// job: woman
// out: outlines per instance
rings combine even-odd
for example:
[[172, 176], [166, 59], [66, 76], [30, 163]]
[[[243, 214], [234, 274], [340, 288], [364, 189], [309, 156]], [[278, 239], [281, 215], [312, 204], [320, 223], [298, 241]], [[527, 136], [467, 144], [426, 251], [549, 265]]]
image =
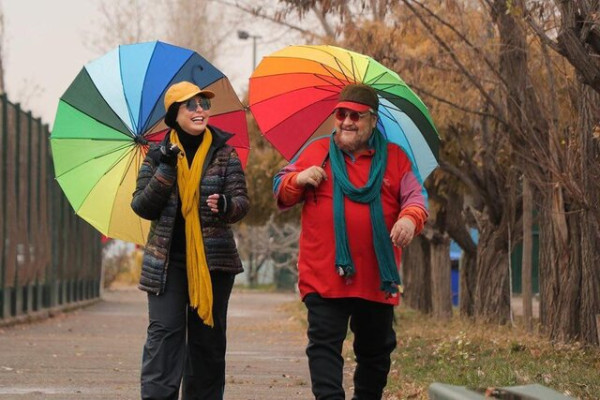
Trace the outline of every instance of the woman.
[[131, 208], [140, 216], [152, 221], [145, 250], [139, 287], [148, 293], [149, 324], [143, 354], [141, 378], [142, 399], [177, 399], [181, 382], [183, 377], [183, 399], [222, 399], [225, 382], [226, 322], [228, 303], [235, 275], [243, 270], [229, 224], [237, 222], [247, 213], [249, 206], [245, 177], [236, 151], [225, 142], [233, 135], [208, 125], [213, 92], [201, 89], [191, 82], [184, 81], [172, 85], [165, 94], [165, 123], [172, 129], [159, 146], [151, 147], [139, 171]]

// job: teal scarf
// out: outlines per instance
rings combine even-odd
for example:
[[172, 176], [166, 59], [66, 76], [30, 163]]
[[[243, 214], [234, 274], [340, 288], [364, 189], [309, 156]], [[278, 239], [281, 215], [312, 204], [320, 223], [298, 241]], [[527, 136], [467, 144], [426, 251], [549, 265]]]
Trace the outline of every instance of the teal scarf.
[[348, 243], [344, 204], [344, 195], [354, 202], [369, 203], [370, 209], [374, 246], [379, 268], [382, 290], [388, 293], [396, 293], [400, 284], [400, 279], [396, 265], [392, 243], [385, 223], [381, 198], [381, 187], [387, 162], [387, 143], [380, 133], [376, 129], [372, 136], [375, 153], [371, 165], [368, 182], [361, 188], [356, 188], [349, 180], [343, 153], [334, 142], [334, 134], [331, 135], [329, 152], [333, 178], [333, 189], [334, 223], [336, 254], [335, 264], [340, 275], [349, 278], [356, 273], [350, 254]]

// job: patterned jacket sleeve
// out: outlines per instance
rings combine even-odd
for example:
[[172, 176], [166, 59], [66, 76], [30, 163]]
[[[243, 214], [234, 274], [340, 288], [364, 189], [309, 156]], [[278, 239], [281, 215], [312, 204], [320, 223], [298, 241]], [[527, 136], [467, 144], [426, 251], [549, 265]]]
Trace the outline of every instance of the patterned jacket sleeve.
[[225, 213], [221, 218], [227, 223], [235, 223], [242, 219], [247, 213], [250, 207], [245, 176], [240, 160], [236, 151], [232, 149], [229, 155], [226, 171], [225, 182], [223, 191], [230, 204], [227, 204]]
[[152, 153], [158, 150], [150, 150], [143, 162], [138, 173], [138, 177], [136, 183], [136, 188], [133, 194], [131, 206], [134, 212], [142, 218], [149, 220], [154, 220], [159, 218], [161, 212], [166, 205], [176, 180], [176, 168], [167, 164], [159, 163]]

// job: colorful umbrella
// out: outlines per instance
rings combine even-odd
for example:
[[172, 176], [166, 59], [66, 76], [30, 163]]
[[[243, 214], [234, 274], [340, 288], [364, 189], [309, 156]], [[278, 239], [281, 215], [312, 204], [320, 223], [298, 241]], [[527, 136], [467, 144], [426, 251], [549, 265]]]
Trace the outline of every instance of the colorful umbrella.
[[413, 169], [420, 180], [424, 180], [438, 164], [439, 137], [427, 108], [419, 98], [403, 81], [399, 76], [370, 57], [333, 46], [320, 45], [316, 46], [302, 45], [287, 47], [264, 58], [250, 77], [249, 105], [262, 133], [287, 160], [291, 159], [311, 137], [330, 133], [333, 126], [332, 112], [342, 88], [351, 83], [361, 83], [369, 85], [377, 91], [380, 102], [377, 128], [388, 140], [401, 146], [412, 161]]
[[236, 148], [244, 165], [247, 158], [249, 146], [245, 112], [227, 77], [197, 53], [190, 50], [157, 41], [121, 46], [85, 66], [60, 99], [52, 133], [50, 137], [56, 177], [67, 198], [77, 214], [107, 236], [144, 245], [149, 228], [149, 222], [138, 217], [131, 209], [130, 204], [139, 168], [148, 150], [148, 142], [160, 141], [169, 130], [163, 120], [165, 112], [163, 102], [165, 90], [172, 84], [183, 80], [192, 81], [202, 88], [207, 88], [217, 94], [212, 103], [210, 124], [236, 134], [229, 142]]

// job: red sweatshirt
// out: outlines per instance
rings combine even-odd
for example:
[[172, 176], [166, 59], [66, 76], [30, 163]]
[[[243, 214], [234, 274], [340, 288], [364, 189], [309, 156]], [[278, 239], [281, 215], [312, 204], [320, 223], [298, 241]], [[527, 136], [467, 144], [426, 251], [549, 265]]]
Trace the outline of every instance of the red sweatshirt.
[[[280, 208], [286, 209], [303, 200], [298, 268], [299, 272], [299, 289], [302, 297], [315, 291], [322, 296], [331, 298], [354, 297], [389, 304], [398, 304], [400, 296], [388, 297], [380, 288], [380, 275], [374, 248], [369, 204], [358, 203], [345, 198], [345, 208], [348, 242], [356, 274], [348, 279], [339, 276], [335, 267], [335, 238], [333, 216], [333, 179], [330, 163], [327, 158], [329, 147], [329, 136], [310, 143], [296, 159], [278, 173], [274, 179], [274, 191]], [[381, 196], [385, 223], [389, 232], [397, 220], [404, 215], [411, 218], [416, 226], [416, 235], [421, 231], [428, 215], [426, 210], [424, 190], [412, 172], [409, 159], [397, 144], [388, 143], [388, 159], [381, 190]], [[364, 186], [368, 180], [374, 150], [368, 150], [356, 156], [345, 155], [346, 166], [351, 183], [358, 188]], [[322, 182], [316, 190], [309, 186], [302, 188], [296, 184], [296, 177], [299, 172], [314, 165], [323, 166], [329, 178]], [[395, 247], [396, 260], [400, 265], [401, 250]]]

